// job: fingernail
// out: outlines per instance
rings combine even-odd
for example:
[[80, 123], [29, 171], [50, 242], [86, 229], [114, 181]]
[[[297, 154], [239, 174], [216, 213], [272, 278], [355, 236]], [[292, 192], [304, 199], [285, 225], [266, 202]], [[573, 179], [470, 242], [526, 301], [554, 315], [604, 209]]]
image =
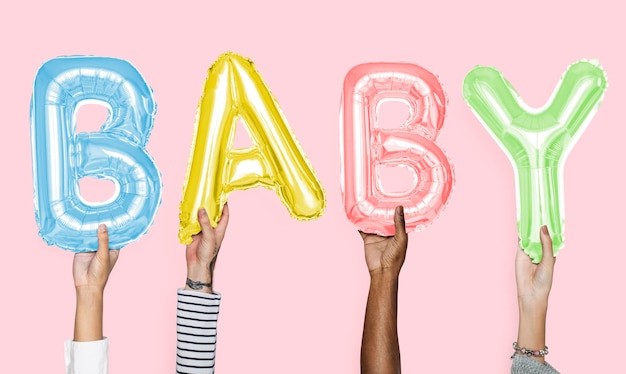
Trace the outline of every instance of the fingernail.
[[107, 228], [105, 224], [100, 224], [98, 227], [98, 232], [103, 233], [107, 232]]
[[545, 235], [549, 235], [549, 234], [548, 230], [547, 225], [543, 225], [541, 229], [541, 230]]
[[398, 215], [403, 216], [404, 212], [403, 206], [399, 206], [397, 211], [398, 213]]
[[200, 215], [202, 216], [206, 216], [207, 214], [206, 210], [205, 208], [201, 208], [200, 211]]

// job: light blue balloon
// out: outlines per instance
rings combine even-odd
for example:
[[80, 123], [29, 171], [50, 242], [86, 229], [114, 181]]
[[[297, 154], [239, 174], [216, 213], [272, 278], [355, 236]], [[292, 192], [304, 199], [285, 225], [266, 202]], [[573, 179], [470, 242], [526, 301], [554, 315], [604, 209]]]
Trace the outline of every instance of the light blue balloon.
[[[36, 75], [31, 106], [31, 128], [35, 213], [40, 235], [48, 244], [76, 252], [97, 251], [97, 228], [100, 223], [107, 224], [111, 248], [119, 249], [142, 236], [153, 222], [161, 200], [162, 180], [157, 167], [145, 148], [152, 129], [156, 108], [151, 89], [135, 67], [126, 61], [114, 58], [87, 56], [57, 57], [43, 64]], [[99, 132], [76, 134], [76, 113], [79, 107], [87, 103], [105, 105], [110, 114]], [[116, 185], [116, 193], [107, 202], [89, 203], [80, 195], [79, 180], [84, 177], [105, 178]]]

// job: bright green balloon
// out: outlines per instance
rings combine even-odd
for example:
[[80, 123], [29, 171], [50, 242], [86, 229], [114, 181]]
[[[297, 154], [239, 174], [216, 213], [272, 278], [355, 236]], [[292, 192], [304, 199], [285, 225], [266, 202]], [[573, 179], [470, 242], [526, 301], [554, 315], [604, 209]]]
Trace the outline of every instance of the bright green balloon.
[[604, 71], [596, 62], [580, 61], [569, 66], [547, 104], [538, 109], [528, 107], [508, 81], [494, 68], [478, 66], [468, 73], [463, 82], [463, 95], [469, 106], [507, 155], [514, 167], [516, 180], [517, 222], [520, 245], [536, 264], [541, 261], [542, 251], [539, 236], [541, 225], [547, 225], [552, 238], [555, 256], [563, 246], [564, 228], [563, 168], [567, 156], [599, 107], [607, 85]]

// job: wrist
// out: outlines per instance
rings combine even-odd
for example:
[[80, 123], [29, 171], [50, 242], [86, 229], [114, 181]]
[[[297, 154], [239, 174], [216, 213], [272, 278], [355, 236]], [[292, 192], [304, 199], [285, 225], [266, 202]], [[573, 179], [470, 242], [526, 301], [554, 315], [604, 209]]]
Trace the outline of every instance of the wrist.
[[102, 313], [103, 305], [103, 293], [97, 290], [83, 289], [77, 289], [76, 298], [76, 308], [86, 312], [90, 315], [93, 315], [93, 313]]
[[370, 278], [371, 282], [397, 282], [399, 278], [399, 271], [395, 271], [387, 268], [379, 268], [370, 271]]
[[209, 263], [196, 263], [194, 264], [188, 264], [187, 269], [187, 277], [193, 280], [204, 281], [208, 281], [212, 279], [212, 273], [210, 269]]
[[374, 290], [377, 292], [381, 292], [388, 293], [392, 294], [397, 292], [399, 281], [399, 274], [395, 272], [387, 271], [383, 270], [381, 271], [370, 272], [370, 293]]
[[104, 286], [79, 286], [75, 287], [77, 299], [85, 298], [90, 299], [103, 298], [104, 290]]
[[184, 289], [190, 291], [202, 292], [207, 293], [213, 293], [212, 282], [211, 278], [199, 280], [197, 278], [193, 278], [188, 275]]
[[209, 269], [188, 269], [187, 274], [187, 279], [192, 279], [190, 280], [206, 283], [211, 283], [213, 279], [213, 275], [207, 270]]
[[536, 315], [547, 314], [548, 302], [548, 297], [518, 297], [518, 304], [520, 315]]

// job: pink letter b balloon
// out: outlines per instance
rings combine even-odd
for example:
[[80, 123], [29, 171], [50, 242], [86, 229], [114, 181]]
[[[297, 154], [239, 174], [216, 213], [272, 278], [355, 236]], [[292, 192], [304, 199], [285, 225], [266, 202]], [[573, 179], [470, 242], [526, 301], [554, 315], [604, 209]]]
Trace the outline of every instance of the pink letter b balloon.
[[[356, 66], [346, 76], [343, 87], [341, 120], [342, 136], [342, 188], [344, 207], [349, 220], [364, 232], [388, 236], [394, 234], [393, 214], [395, 206], [404, 205], [407, 231], [418, 231], [429, 225], [441, 212], [448, 200], [454, 183], [453, 169], [449, 160], [435, 142], [444, 121], [447, 98], [442, 86], [436, 76], [427, 70], [416, 65], [404, 63], [369, 63]], [[409, 168], [414, 177], [414, 184], [408, 191], [392, 193], [385, 191], [380, 182], [380, 170], [381, 166]], [[392, 129], [379, 128], [378, 123], [378, 113], [380, 105], [387, 101], [400, 101], [409, 107], [410, 116], [401, 127]]]

